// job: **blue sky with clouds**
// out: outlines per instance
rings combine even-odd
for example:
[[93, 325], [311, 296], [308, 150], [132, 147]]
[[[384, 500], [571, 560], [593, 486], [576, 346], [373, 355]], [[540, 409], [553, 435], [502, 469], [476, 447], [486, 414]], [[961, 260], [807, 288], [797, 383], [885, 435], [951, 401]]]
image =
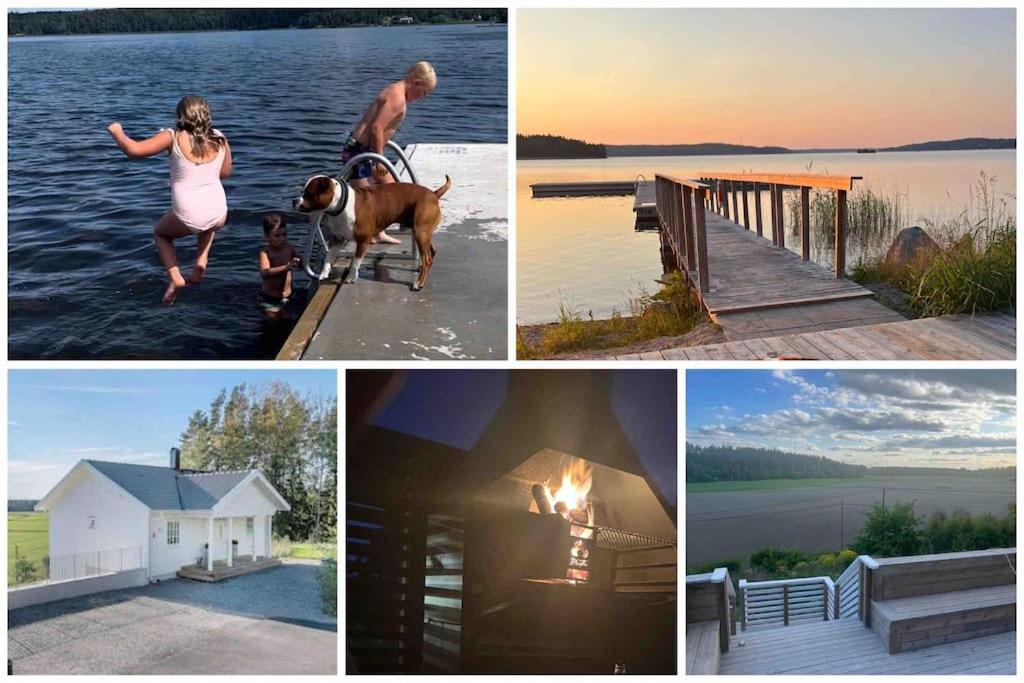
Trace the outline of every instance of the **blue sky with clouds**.
[[1015, 377], [1013, 370], [957, 370], [889, 371], [883, 370], [743, 371], [696, 370], [687, 372], [686, 391], [687, 441], [700, 444], [726, 444], [760, 446], [820, 455], [851, 464], [969, 468], [1015, 465], [1016, 441]]
[[177, 444], [192, 411], [206, 409], [220, 390], [244, 383], [262, 385], [277, 380], [286, 382], [298, 391], [330, 397], [336, 395], [336, 373], [332, 370], [143, 370], [54, 371], [12, 370], [8, 374], [8, 498], [40, 498], [81, 458], [160, 465], [166, 464], [168, 448]]

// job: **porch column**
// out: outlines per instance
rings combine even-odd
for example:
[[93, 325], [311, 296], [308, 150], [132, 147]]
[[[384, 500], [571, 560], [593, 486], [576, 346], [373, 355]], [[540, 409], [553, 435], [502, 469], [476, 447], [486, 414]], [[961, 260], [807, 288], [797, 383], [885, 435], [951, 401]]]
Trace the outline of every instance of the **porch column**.
[[[253, 525], [252, 534], [250, 537], [251, 552], [251, 556], [254, 561], [258, 559], [257, 554], [256, 548], [255, 533], [255, 518], [253, 518]], [[247, 522], [247, 529], [248, 527], [248, 520]]]
[[228, 525], [228, 529], [227, 548], [228, 554], [227, 561], [227, 565], [230, 569], [233, 565], [233, 517], [227, 517]]
[[272, 515], [266, 515], [265, 531], [266, 543], [265, 549], [267, 559], [272, 558]]
[[211, 515], [208, 519], [208, 531], [207, 554], [207, 570], [212, 572], [213, 568], [213, 516]]

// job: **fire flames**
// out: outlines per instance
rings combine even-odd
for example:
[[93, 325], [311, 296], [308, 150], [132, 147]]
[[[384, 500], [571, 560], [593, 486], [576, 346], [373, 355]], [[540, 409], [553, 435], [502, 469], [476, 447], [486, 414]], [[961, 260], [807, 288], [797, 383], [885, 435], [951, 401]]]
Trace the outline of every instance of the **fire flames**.
[[592, 485], [592, 468], [591, 464], [581, 460], [577, 460], [564, 469], [561, 478], [561, 485], [556, 491], [552, 491], [550, 484], [544, 484], [544, 491], [550, 509], [568, 520], [593, 525], [593, 510], [587, 498]]

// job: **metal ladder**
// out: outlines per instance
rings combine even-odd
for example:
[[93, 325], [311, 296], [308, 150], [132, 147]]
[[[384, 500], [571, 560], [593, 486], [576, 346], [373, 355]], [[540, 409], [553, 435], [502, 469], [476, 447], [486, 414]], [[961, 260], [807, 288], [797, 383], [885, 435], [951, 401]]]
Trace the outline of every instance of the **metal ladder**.
[[[314, 283], [329, 278], [333, 262], [337, 258], [354, 256], [354, 251], [349, 249], [341, 249], [341, 245], [330, 246], [324, 234], [319, 220], [310, 222], [310, 227], [303, 264], [305, 272]], [[396, 182], [401, 182], [400, 172], [391, 161], [384, 156], [373, 152], [364, 152], [349, 160], [338, 175], [340, 182], [347, 182], [356, 166], [366, 160], [371, 160], [381, 164], [387, 169]], [[417, 245], [414, 238], [411, 242], [411, 251], [395, 252], [371, 251], [367, 253], [366, 258], [387, 258], [418, 261], [419, 257]], [[393, 141], [389, 140], [385, 147], [395, 153], [403, 169], [408, 172], [409, 180], [415, 184], [420, 184], [418, 178], [405, 152]], [[319, 264], [318, 268], [313, 264]]]

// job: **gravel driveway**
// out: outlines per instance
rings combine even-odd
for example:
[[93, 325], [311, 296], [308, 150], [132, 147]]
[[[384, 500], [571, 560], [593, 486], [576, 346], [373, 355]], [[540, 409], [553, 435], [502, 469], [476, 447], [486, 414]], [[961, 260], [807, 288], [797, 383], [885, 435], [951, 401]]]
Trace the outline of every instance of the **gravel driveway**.
[[222, 673], [336, 673], [337, 620], [322, 613], [314, 563], [290, 562], [282, 566], [212, 584], [177, 579], [135, 589], [108, 592], [10, 611], [8, 643], [15, 674]]

